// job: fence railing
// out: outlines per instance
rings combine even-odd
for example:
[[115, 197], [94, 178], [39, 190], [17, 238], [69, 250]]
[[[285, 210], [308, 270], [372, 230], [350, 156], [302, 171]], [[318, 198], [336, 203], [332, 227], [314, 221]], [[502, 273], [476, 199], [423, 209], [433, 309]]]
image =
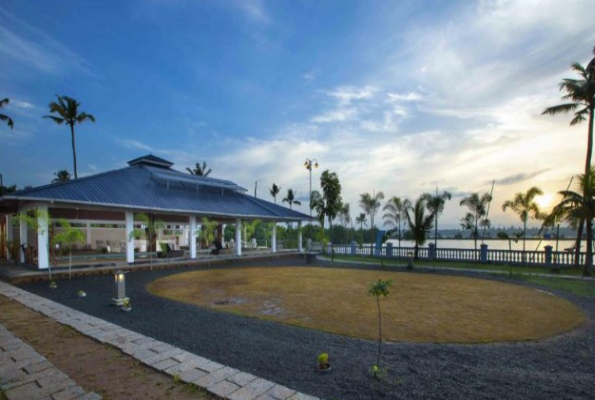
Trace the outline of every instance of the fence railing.
[[[418, 247], [418, 259], [427, 260], [454, 261], [476, 261], [482, 263], [507, 264], [542, 266], [573, 266], [575, 262], [575, 252], [555, 251], [549, 245], [542, 251], [500, 250], [491, 250], [485, 244], [479, 249], [437, 248], [431, 243], [430, 247]], [[415, 247], [395, 247], [390, 244], [379, 248], [373, 245], [360, 245], [354, 243], [329, 245], [324, 249], [328, 254], [332, 250], [335, 254], [343, 255], [382, 257], [400, 259], [408, 259], [414, 256]], [[586, 253], [579, 253], [579, 264], [585, 264]]]

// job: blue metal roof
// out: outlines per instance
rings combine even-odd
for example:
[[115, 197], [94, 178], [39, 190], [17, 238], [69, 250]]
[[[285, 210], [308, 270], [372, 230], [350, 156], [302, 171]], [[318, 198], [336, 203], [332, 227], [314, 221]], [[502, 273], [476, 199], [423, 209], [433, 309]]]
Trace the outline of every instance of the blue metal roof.
[[308, 215], [244, 194], [245, 189], [230, 181], [205, 177], [197, 177], [165, 167], [160, 159], [160, 164], [147, 162], [137, 162], [126, 168], [111, 171], [66, 182], [43, 186], [17, 192], [0, 198], [0, 203], [4, 201], [36, 201], [98, 206], [125, 209], [135, 209], [146, 211], [191, 214], [210, 216], [259, 218], [273, 220], [287, 220], [296, 221], [309, 219]]

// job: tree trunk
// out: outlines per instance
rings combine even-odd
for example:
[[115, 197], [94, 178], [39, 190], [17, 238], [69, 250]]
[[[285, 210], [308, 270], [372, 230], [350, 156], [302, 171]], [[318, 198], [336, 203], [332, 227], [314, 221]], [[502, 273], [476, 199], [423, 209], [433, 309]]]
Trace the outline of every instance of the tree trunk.
[[577, 231], [577, 235], [575, 243], [575, 249], [574, 251], [575, 255], [574, 262], [574, 266], [577, 270], [578, 269], [580, 265], [580, 252], [581, 248], [582, 234], [585, 222], [582, 218], [579, 223], [579, 226]]
[[378, 323], [379, 333], [378, 342], [377, 357], [376, 366], [379, 366], [379, 364], [381, 353], [382, 333], [381, 308], [380, 310], [379, 296], [377, 294], [376, 299], [377, 297], [378, 318], [379, 324]]
[[587, 245], [586, 258], [583, 272], [583, 276], [591, 276], [591, 271], [593, 262], [592, 259], [593, 248], [592, 247], [592, 220], [588, 220], [586, 224], [587, 232], [586, 237]]
[[77, 163], [76, 152], [75, 139], [74, 124], [70, 124], [71, 132], [71, 139], [73, 155], [74, 173], [75, 181], [78, 177], [77, 172]]
[[524, 220], [523, 237], [523, 265], [525, 265], [526, 261], [526, 228], [527, 222], [528, 221]]

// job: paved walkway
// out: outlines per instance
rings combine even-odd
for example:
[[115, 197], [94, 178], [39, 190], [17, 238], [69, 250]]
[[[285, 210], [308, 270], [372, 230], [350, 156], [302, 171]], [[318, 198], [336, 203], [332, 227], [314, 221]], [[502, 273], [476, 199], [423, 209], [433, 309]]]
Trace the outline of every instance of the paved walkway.
[[0, 384], [7, 400], [36, 400], [40, 399], [57, 400], [100, 400], [101, 396], [93, 392], [87, 392], [61, 371], [56, 368], [44, 357], [40, 355], [31, 347], [12, 335], [4, 326], [0, 324]]
[[[147, 365], [171, 376], [179, 377], [183, 382], [197, 385], [220, 397], [232, 400], [318, 400], [318, 398], [300, 393], [281, 385], [215, 362], [108, 322], [94, 317], [2, 282], [0, 282], [0, 293], [22, 304], [80, 332], [102, 343], [110, 344]], [[10, 388], [7, 393], [9, 399], [36, 399], [45, 397], [10, 397]], [[44, 398], [56, 400], [77, 398], [76, 397], [46, 397]], [[8, 389], [4, 382], [4, 376], [0, 375], [4, 390]], [[0, 358], [2, 365], [0, 372], [4, 371], [4, 358]], [[98, 399], [101, 397], [80, 397], [80, 399]], [[0, 339], [0, 347], [3, 347], [4, 340]], [[50, 381], [54, 383], [53, 377]]]

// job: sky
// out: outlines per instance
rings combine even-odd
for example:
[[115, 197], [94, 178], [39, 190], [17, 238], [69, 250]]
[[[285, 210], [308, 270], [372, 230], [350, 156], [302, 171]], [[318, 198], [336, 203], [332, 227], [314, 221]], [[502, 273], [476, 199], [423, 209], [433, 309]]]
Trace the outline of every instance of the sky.
[[174, 162], [179, 171], [205, 160], [213, 177], [232, 180], [253, 193], [257, 181], [258, 197], [272, 200], [268, 190], [274, 182], [282, 188], [278, 203], [291, 187], [303, 205], [295, 207], [307, 214], [309, 175], [303, 164], [306, 158], [318, 160], [320, 167], [312, 172], [313, 189], [318, 189], [321, 172], [327, 169], [339, 175], [344, 201], [350, 203], [352, 219], [362, 212], [358, 204], [361, 193], [383, 192], [387, 201], [392, 196], [415, 199], [424, 192], [448, 191], [453, 195], [440, 218], [440, 228], [457, 228], [467, 210], [458, 203], [471, 192], [489, 192], [495, 179], [490, 215], [493, 226], [521, 225], [517, 215], [502, 211], [502, 202], [536, 185], [546, 193], [537, 200], [547, 211], [574, 175], [583, 172], [587, 124], [569, 127], [570, 116], [541, 116], [544, 108], [562, 103], [557, 85], [563, 78], [575, 77], [569, 66], [574, 62], [589, 63], [595, 43], [592, 0], [459, 0], [351, 1], [177, 0], [81, 1], [73, 0], [5, 0], [0, 3], [0, 97], [11, 101], [1, 112], [14, 118], [14, 130], [0, 124], [0, 169], [5, 185], [36, 186], [49, 183], [59, 169], [73, 170], [69, 129], [42, 118], [57, 94], [73, 97], [81, 103], [80, 110], [96, 116], [96, 123], [85, 123], [75, 127], [79, 177], [127, 166], [129, 160], [150, 153]]

